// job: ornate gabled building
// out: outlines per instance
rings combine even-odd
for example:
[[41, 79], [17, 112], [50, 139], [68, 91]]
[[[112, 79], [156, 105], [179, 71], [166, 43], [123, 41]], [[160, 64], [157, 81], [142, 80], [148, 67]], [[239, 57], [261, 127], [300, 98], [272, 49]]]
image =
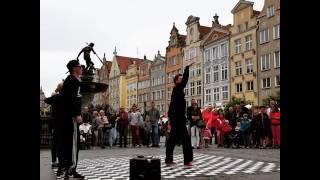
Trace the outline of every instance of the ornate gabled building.
[[254, 105], [258, 105], [258, 101], [257, 66], [257, 44], [256, 38], [257, 22], [257, 18], [260, 12], [253, 9], [253, 2], [242, 0], [240, 0], [232, 10], [232, 12], [234, 18], [233, 26], [229, 29], [231, 30], [230, 43], [230, 52], [231, 88], [231, 95], [237, 98], [247, 101], [251, 101]]
[[129, 65], [143, 61], [142, 59], [135, 58], [122, 56], [118, 56], [117, 53], [116, 49], [115, 49], [110, 72], [109, 79], [109, 86], [108, 90], [109, 94], [109, 103], [114, 109], [115, 110], [119, 110], [120, 106], [126, 108], [127, 106], [127, 86], [126, 75]]
[[169, 108], [169, 104], [170, 104], [172, 90], [174, 86], [173, 79], [176, 74], [182, 73], [183, 53], [183, 47], [185, 47], [185, 42], [186, 36], [184, 35], [179, 34], [179, 30], [175, 27], [175, 23], [173, 23], [173, 26], [170, 32], [170, 36], [167, 48], [166, 49], [166, 53], [165, 70], [166, 74], [165, 83], [165, 97], [166, 101], [165, 106], [165, 112], [167, 112]]
[[229, 29], [231, 25], [224, 26], [220, 24], [218, 18], [220, 17], [216, 14], [213, 18], [211, 31], [207, 34], [203, 41], [202, 40], [201, 46], [203, 49], [203, 79], [204, 93], [203, 91], [204, 98], [203, 98], [205, 106], [209, 104], [214, 104], [217, 106], [222, 106], [230, 101], [230, 81], [229, 58], [229, 43], [230, 33]]

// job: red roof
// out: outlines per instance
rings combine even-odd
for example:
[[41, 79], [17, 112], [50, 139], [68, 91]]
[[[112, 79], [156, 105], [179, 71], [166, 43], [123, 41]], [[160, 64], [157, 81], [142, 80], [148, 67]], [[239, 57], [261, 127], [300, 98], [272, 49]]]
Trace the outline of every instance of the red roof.
[[129, 65], [133, 64], [134, 60], [136, 63], [136, 64], [140, 64], [143, 60], [143, 59], [134, 58], [130, 57], [118, 56], [116, 56], [116, 58], [120, 71], [121, 74], [125, 74], [127, 70]]
[[211, 28], [212, 27], [200, 26], [199, 25], [200, 38], [204, 37], [204, 36], [210, 32]]

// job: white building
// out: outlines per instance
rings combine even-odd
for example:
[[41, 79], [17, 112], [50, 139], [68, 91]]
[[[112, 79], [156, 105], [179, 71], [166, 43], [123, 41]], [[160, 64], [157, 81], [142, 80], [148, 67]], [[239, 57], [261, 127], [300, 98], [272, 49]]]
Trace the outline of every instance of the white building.
[[213, 104], [217, 106], [221, 106], [230, 101], [230, 81], [229, 58], [229, 37], [230, 33], [229, 28], [231, 26], [223, 26], [219, 24], [218, 17], [219, 16], [215, 15], [211, 31], [207, 34], [202, 43], [202, 47], [204, 48], [203, 59], [203, 77], [204, 81], [203, 85], [204, 87], [203, 91], [204, 97], [204, 105]]

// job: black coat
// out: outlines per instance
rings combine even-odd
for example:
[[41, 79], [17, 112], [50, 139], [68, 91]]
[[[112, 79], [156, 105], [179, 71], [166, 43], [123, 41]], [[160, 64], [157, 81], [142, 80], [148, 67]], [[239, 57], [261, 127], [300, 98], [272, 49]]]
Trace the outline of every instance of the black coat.
[[66, 127], [69, 131], [71, 128], [73, 133], [73, 117], [75, 117], [81, 115], [81, 103], [80, 86], [80, 82], [75, 76], [71, 75], [70, 75], [65, 79], [61, 92], [62, 97], [63, 105], [62, 103], [63, 111], [63, 123], [65, 129]]
[[61, 119], [63, 114], [62, 107], [62, 96], [60, 94], [56, 94], [52, 96], [47, 98], [44, 100], [47, 104], [51, 105], [51, 116], [52, 116], [51, 120], [49, 124], [49, 129], [56, 129], [59, 123], [61, 123]]
[[[201, 107], [196, 107], [198, 108], [194, 111], [193, 112], [193, 107], [191, 106], [187, 108], [187, 118], [189, 122], [190, 120], [190, 126], [194, 126], [197, 125], [197, 122], [202, 119], [202, 114], [200, 108]], [[195, 121], [192, 120], [192, 116], [200, 116], [200, 119]]]
[[189, 75], [189, 66], [186, 66], [186, 67], [184, 71], [182, 82], [174, 87], [172, 92], [170, 105], [169, 108], [168, 115], [172, 128], [178, 127], [185, 126], [187, 120], [185, 114], [186, 116], [186, 102], [184, 98], [185, 96], [184, 89], [188, 81]]

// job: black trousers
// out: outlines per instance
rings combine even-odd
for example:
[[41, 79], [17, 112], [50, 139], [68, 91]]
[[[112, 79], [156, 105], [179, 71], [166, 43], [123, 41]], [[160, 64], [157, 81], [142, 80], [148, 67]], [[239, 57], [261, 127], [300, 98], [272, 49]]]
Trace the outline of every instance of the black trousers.
[[127, 146], [127, 139], [128, 131], [128, 127], [127, 125], [125, 126], [119, 126], [119, 145], [122, 146], [122, 142], [124, 139], [124, 146]]
[[[57, 133], [56, 129], [52, 129], [51, 131], [52, 133], [52, 137], [51, 152], [52, 162], [56, 162], [58, 154], [58, 140]], [[59, 161], [60, 163], [60, 160]]]
[[60, 136], [60, 141], [59, 148], [61, 151], [60, 156], [63, 161], [62, 167], [66, 170], [75, 171], [77, 167], [78, 159], [80, 144], [80, 137], [79, 126], [77, 123], [73, 123], [73, 126], [69, 126], [68, 128], [64, 128], [62, 132], [62, 136]]
[[[217, 132], [215, 127], [212, 127], [211, 130], [211, 134], [214, 135], [214, 140], [216, 141], [214, 141], [216, 145], [217, 143]], [[210, 144], [212, 144], [212, 138], [210, 138]]]
[[175, 146], [176, 145], [181, 143], [183, 147], [184, 160], [184, 164], [188, 164], [189, 162], [193, 161], [193, 153], [191, 145], [191, 139], [188, 133], [187, 129], [185, 125], [181, 125], [183, 126], [176, 127], [172, 126], [166, 146], [166, 157], [165, 162], [172, 162], [173, 160], [173, 153]]

